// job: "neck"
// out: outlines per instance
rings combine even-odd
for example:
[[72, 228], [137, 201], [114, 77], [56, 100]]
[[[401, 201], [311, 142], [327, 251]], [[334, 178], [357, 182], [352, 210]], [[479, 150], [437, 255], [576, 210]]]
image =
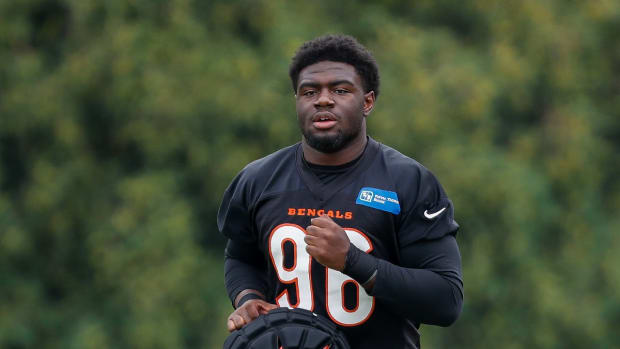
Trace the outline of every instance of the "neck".
[[334, 153], [324, 153], [317, 150], [308, 145], [305, 139], [302, 139], [302, 148], [305, 160], [310, 163], [317, 165], [330, 166], [335, 166], [345, 164], [352, 161], [361, 155], [365, 148], [367, 142], [367, 138], [365, 132], [356, 138], [344, 148]]

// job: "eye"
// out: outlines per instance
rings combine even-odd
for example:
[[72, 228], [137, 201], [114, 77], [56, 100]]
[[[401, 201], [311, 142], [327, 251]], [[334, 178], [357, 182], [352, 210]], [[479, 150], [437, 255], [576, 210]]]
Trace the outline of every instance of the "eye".
[[316, 91], [314, 90], [306, 90], [302, 92], [302, 95], [305, 96], [309, 97], [315, 95], [316, 93]]
[[342, 94], [340, 95], [348, 93], [349, 91], [343, 88], [338, 88], [333, 91], [337, 94]]

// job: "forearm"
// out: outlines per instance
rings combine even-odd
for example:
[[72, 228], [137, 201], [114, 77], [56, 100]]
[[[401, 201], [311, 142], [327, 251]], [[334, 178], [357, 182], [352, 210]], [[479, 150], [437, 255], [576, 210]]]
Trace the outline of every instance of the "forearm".
[[383, 260], [379, 260], [377, 274], [373, 287], [370, 294], [389, 306], [393, 311], [408, 318], [416, 323], [422, 323], [443, 326], [450, 326], [458, 317], [462, 309], [463, 296], [459, 279], [453, 275], [422, 269], [416, 269], [400, 267]]
[[266, 293], [268, 288], [265, 270], [265, 262], [254, 246], [242, 244], [229, 240], [226, 246], [224, 268], [225, 266], [225, 281], [228, 294], [234, 307], [238, 306], [241, 299], [247, 300], [253, 298], [247, 294], [254, 294], [259, 295], [261, 299], [265, 299]]
[[227, 257], [225, 260], [225, 279], [226, 287], [229, 298], [235, 308], [241, 297], [243, 297], [248, 291], [241, 293], [246, 290], [255, 290], [255, 294], [260, 294], [264, 300], [267, 287], [266, 279], [264, 275], [264, 271], [242, 261]]
[[350, 276], [363, 285], [367, 292], [389, 307], [395, 312], [417, 323], [422, 323], [446, 326], [454, 322], [460, 313], [463, 300], [463, 287], [461, 275], [460, 256], [456, 242], [451, 235], [438, 240], [427, 241], [411, 245], [401, 250], [402, 267], [365, 253], [352, 246], [347, 256], [347, 261], [344, 273]]

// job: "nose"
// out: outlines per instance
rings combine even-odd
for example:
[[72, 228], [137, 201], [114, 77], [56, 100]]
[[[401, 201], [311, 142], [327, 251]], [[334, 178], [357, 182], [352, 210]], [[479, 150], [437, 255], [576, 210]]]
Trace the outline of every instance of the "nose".
[[315, 101], [315, 107], [330, 107], [334, 105], [334, 102], [330, 95], [329, 91], [327, 89], [323, 89], [319, 94], [316, 100]]

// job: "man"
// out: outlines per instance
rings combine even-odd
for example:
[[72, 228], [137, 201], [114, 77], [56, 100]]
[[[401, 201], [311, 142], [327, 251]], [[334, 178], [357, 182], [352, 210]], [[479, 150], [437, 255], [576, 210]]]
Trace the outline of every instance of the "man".
[[319, 37], [302, 45], [292, 60], [289, 72], [295, 93], [297, 117], [302, 135], [301, 142], [250, 163], [237, 176], [226, 190], [218, 215], [218, 228], [229, 240], [226, 248], [225, 275], [228, 294], [236, 309], [228, 319], [228, 330], [238, 329], [275, 307], [300, 307], [328, 317], [341, 328], [353, 348], [419, 348], [418, 329], [421, 323], [445, 326], [452, 324], [460, 314], [463, 298], [460, 255], [455, 237], [459, 225], [454, 221], [452, 204], [434, 175], [417, 162], [367, 136], [366, 119], [373, 109], [379, 93], [379, 76], [377, 64], [371, 54], [352, 37], [339, 35]]

